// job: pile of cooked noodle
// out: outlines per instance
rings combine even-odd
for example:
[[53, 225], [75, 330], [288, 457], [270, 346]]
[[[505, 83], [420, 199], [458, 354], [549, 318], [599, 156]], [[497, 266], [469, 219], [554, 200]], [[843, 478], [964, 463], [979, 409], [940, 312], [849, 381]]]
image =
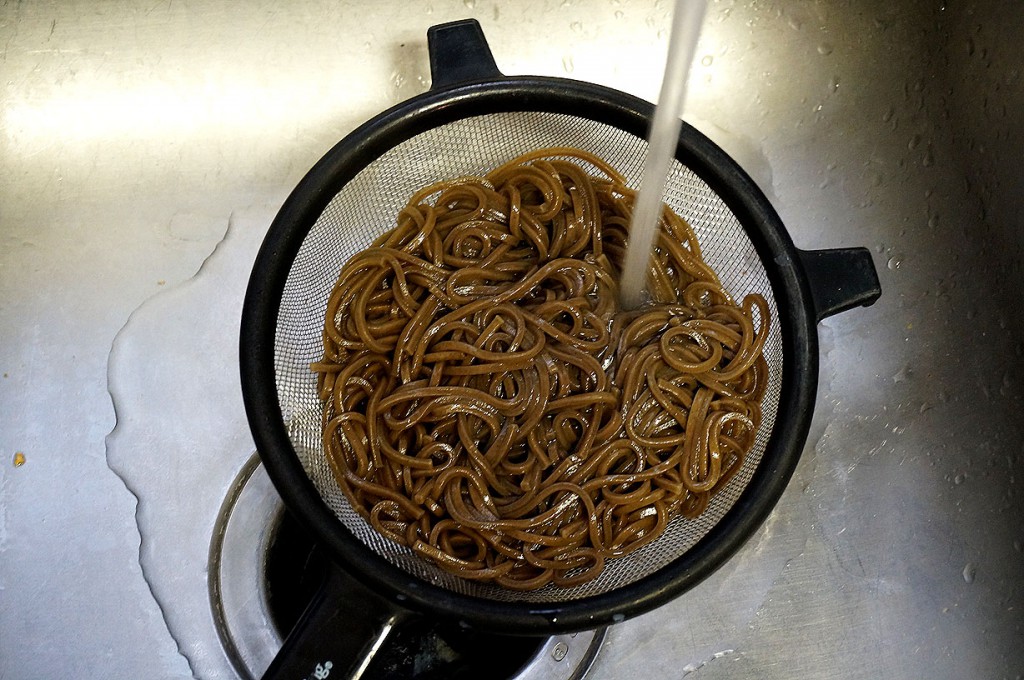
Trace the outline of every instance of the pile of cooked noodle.
[[323, 402], [323, 443], [339, 485], [351, 503], [378, 532], [460, 576], [518, 589], [576, 585], [599, 576], [606, 559], [622, 556], [656, 539], [676, 514], [694, 518], [739, 469], [754, 443], [768, 371], [761, 352], [769, 329], [766, 300], [752, 293], [737, 304], [705, 263], [692, 228], [666, 206], [650, 271], [650, 303], [632, 312], [617, 309], [617, 282], [634, 195], [618, 172], [596, 156], [576, 149], [550, 148], [521, 156], [480, 177], [463, 177], [422, 188], [399, 214], [396, 226], [345, 263], [328, 302], [322, 360], [314, 363]]

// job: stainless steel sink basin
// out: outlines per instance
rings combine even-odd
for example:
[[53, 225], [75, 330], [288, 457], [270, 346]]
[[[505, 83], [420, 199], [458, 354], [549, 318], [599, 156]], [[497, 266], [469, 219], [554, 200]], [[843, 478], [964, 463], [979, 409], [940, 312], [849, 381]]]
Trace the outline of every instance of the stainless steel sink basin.
[[[327, 148], [371, 115], [430, 86], [424, 33], [429, 25], [469, 16], [478, 17], [503, 72], [578, 77], [656, 100], [672, 3], [608, 0], [431, 2], [154, 3], [17, 3], [0, 6], [0, 588], [0, 677], [232, 677], [236, 672], [189, 627], [212, 616], [207, 603], [174, 595], [206, 586], [210, 532], [182, 539], [166, 517], [212, 507], [211, 526], [231, 482], [253, 452], [236, 399], [237, 368], [229, 358], [209, 365], [181, 349], [236, 343], [227, 292], [245, 283], [252, 249], [290, 189]], [[587, 678], [1013, 677], [1024, 669], [1020, 640], [1024, 606], [1024, 500], [1016, 479], [1024, 473], [1024, 328], [1019, 311], [1024, 278], [1023, 172], [1024, 61], [1018, 48], [1024, 17], [1016, 3], [711, 2], [696, 59], [686, 118], [736, 158], [765, 190], [800, 248], [869, 246], [884, 288], [879, 303], [823, 322], [820, 388], [810, 437], [795, 477], [766, 525], [727, 566], [692, 591], [651, 614], [611, 627]], [[183, 403], [187, 392], [219, 418], [203, 425], [160, 417], [160, 405]], [[162, 386], [142, 407], [107, 390], [111, 384]], [[205, 450], [203, 433], [237, 432], [228, 453]], [[234, 455], [222, 478], [194, 473], [216, 455]], [[133, 364], [117, 363], [133, 347], [143, 340], [156, 346]], [[178, 582], [156, 567], [165, 556], [183, 565]], [[153, 309], [177, 310], [156, 323]]]

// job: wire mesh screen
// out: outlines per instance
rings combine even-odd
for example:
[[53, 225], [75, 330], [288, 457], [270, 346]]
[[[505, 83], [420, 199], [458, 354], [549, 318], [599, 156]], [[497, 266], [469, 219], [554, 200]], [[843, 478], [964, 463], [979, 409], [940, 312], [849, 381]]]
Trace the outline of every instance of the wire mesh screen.
[[280, 405], [296, 452], [318, 491], [346, 527], [375, 552], [415, 576], [455, 592], [502, 601], [562, 602], [604, 593], [648, 576], [683, 554], [708, 533], [734, 504], [758, 466], [775, 423], [782, 373], [782, 346], [777, 309], [766, 271], [742, 226], [720, 197], [692, 171], [675, 161], [666, 187], [666, 202], [695, 228], [706, 262], [716, 271], [727, 291], [740, 298], [747, 293], [760, 293], [768, 302], [772, 322], [764, 352], [770, 375], [762, 406], [763, 420], [753, 449], [740, 472], [711, 501], [705, 512], [694, 520], [676, 516], [659, 539], [622, 558], [609, 560], [598, 579], [568, 589], [550, 586], [531, 592], [511, 591], [496, 585], [465, 580], [444, 571], [405, 548], [381, 536], [351, 507], [334, 478], [321, 443], [321, 405], [310, 363], [323, 357], [322, 332], [328, 298], [343, 263], [383, 232], [393, 228], [398, 214], [414, 192], [439, 180], [474, 174], [479, 175], [523, 153], [550, 146], [574, 146], [600, 156], [624, 174], [630, 186], [638, 188], [647, 142], [623, 130], [576, 116], [534, 112], [487, 114], [455, 121], [420, 134], [397, 145], [357, 174], [332, 200], [306, 236], [289, 273], [280, 306], [275, 345], [275, 365]]

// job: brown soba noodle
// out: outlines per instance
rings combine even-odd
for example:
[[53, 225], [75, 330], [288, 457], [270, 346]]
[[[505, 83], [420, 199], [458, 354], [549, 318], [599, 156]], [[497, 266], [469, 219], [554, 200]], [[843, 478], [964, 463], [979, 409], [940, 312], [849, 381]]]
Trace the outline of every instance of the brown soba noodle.
[[761, 421], [760, 401], [768, 378], [762, 350], [768, 331], [768, 307], [763, 297], [752, 293], [736, 303], [704, 261], [693, 229], [666, 205], [650, 272], [650, 303], [632, 312], [617, 309], [617, 282], [634, 194], [617, 171], [589, 152], [554, 147], [521, 156], [480, 177], [463, 177], [429, 186], [416, 193], [398, 215], [397, 225], [344, 264], [327, 307], [323, 359], [313, 364], [323, 402], [323, 443], [337, 481], [353, 507], [381, 534], [461, 577], [518, 589], [576, 585], [598, 577], [607, 559], [625, 555], [656, 539], [674, 516], [697, 517], [743, 464]]

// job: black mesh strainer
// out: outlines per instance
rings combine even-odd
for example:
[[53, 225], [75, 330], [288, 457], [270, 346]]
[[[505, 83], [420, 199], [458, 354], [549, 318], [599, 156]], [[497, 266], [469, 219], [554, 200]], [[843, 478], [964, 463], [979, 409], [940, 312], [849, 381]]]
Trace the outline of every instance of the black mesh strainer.
[[786, 486], [803, 447], [815, 398], [818, 360], [815, 324], [825, 316], [876, 300], [881, 291], [869, 253], [863, 249], [804, 251], [795, 248], [774, 210], [750, 178], [724, 152], [691, 127], [682, 128], [664, 200], [695, 228], [706, 260], [732, 294], [761, 293], [770, 304], [771, 326], [765, 353], [770, 372], [761, 431], [743, 468], [697, 520], [675, 519], [659, 539], [624, 558], [610, 561], [598, 580], [565, 590], [552, 586], [526, 593], [456, 578], [377, 534], [349, 505], [335, 481], [321, 445], [321, 407], [310, 363], [322, 357], [321, 335], [328, 297], [343, 262], [395, 224], [395, 217], [414, 191], [442, 179], [483, 173], [520, 154], [543, 147], [575, 146], [607, 160], [637, 186], [646, 152], [646, 132], [654, 106], [618, 91], [566, 79], [501, 76], [475, 20], [433, 27], [428, 32], [433, 83], [430, 91], [380, 114], [341, 141], [302, 180], [276, 217], [257, 259], [246, 296], [242, 322], [241, 375], [247, 413], [261, 457], [287, 505], [337, 563], [376, 592], [407, 607], [452, 618], [470, 627], [526, 634], [595, 628], [647, 611], [696, 584], [724, 562], [760, 525]]

